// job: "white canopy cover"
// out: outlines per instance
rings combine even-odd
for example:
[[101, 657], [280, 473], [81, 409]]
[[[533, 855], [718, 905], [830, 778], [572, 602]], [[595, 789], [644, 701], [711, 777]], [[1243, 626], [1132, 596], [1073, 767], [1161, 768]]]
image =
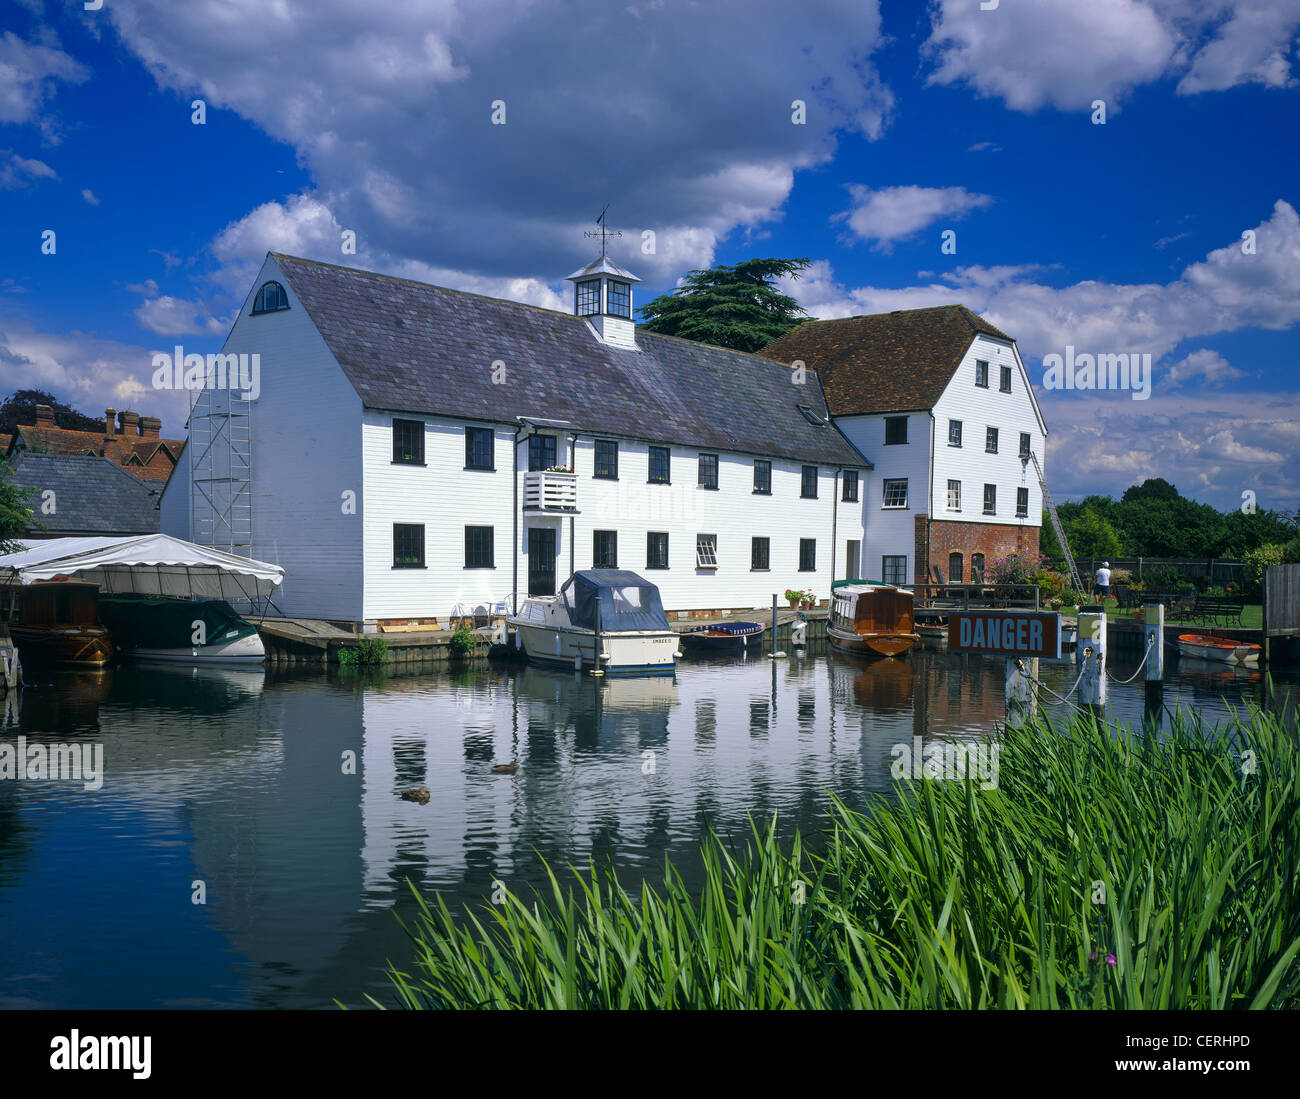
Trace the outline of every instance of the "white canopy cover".
[[24, 584], [64, 575], [97, 583], [103, 593], [132, 593], [204, 598], [235, 599], [267, 598], [283, 580], [284, 570], [278, 566], [201, 546], [163, 534], [120, 537], [68, 537], [24, 543], [25, 550], [0, 557], [0, 583], [17, 581]]

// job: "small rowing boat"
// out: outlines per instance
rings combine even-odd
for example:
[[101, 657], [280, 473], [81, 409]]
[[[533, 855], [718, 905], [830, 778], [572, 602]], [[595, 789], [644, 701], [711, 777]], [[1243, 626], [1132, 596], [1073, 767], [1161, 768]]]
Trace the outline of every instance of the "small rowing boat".
[[750, 644], [760, 644], [765, 627], [759, 622], [727, 622], [695, 627], [683, 633], [680, 638], [684, 648], [702, 653], [727, 652], [747, 649]]
[[1210, 660], [1250, 667], [1257, 667], [1261, 649], [1261, 645], [1210, 635], [1184, 634], [1178, 636], [1177, 645], [1181, 655], [1206, 660]]

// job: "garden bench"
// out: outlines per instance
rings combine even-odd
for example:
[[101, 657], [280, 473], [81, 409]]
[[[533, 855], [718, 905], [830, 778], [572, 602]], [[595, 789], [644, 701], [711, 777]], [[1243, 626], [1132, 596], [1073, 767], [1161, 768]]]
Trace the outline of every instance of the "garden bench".
[[1197, 596], [1192, 607], [1191, 617], [1210, 619], [1217, 623], [1221, 618], [1226, 625], [1229, 620], [1235, 621], [1239, 627], [1244, 605], [1244, 599], [1240, 597], [1224, 596]]

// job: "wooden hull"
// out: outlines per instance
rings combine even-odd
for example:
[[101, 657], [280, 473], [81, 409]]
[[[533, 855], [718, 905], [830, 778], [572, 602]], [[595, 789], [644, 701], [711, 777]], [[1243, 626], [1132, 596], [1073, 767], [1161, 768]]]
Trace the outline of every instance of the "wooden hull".
[[873, 657], [892, 657], [900, 655], [910, 649], [919, 639], [919, 635], [915, 633], [893, 633], [851, 634], [834, 628], [828, 630], [828, 636], [832, 647], [844, 653]]
[[57, 664], [84, 667], [102, 667], [111, 661], [113, 653], [111, 638], [107, 630], [100, 627], [29, 627], [11, 624], [10, 632], [25, 663]]
[[1182, 655], [1204, 660], [1214, 661], [1248, 667], [1257, 667], [1262, 646], [1209, 635], [1197, 635], [1187, 634], [1178, 636], [1177, 646]]

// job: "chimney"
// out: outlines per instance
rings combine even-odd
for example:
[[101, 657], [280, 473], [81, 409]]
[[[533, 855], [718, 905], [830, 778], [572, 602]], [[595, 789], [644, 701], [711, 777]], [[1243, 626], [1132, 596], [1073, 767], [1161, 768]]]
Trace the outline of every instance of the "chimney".
[[51, 406], [47, 404], [36, 404], [36, 426], [49, 427], [54, 426], [53, 411]]
[[141, 417], [139, 428], [140, 435], [145, 438], [155, 439], [160, 437], [161, 422], [160, 418], [154, 417]]
[[137, 412], [126, 410], [118, 412], [118, 417], [120, 434], [124, 436], [134, 436], [138, 435], [138, 424], [139, 416]]
[[116, 410], [110, 407], [105, 410], [105, 425], [104, 434], [106, 438], [110, 439], [114, 437], [115, 433], [115, 424]]

